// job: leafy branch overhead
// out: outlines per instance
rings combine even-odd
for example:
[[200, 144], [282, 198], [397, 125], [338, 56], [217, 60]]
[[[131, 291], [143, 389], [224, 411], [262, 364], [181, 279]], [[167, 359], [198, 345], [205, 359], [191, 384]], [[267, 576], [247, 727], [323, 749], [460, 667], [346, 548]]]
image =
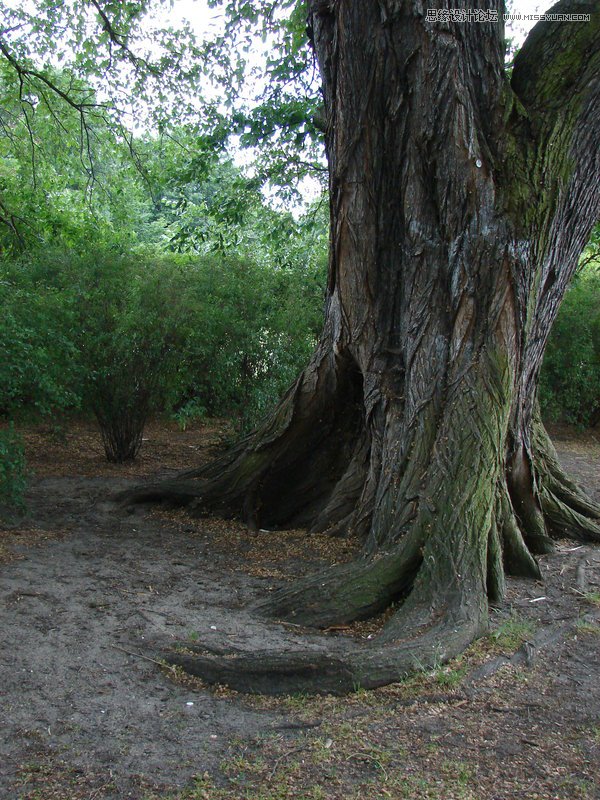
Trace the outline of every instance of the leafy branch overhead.
[[[169, 132], [182, 125], [193, 126], [207, 147], [221, 151], [233, 135], [242, 146], [264, 145], [257, 152], [255, 171], [261, 181], [292, 188], [307, 172], [323, 176], [321, 137], [314, 122], [318, 92], [317, 72], [305, 37], [305, 9], [303, 3], [235, 4], [210, 3], [216, 23], [203, 38], [195, 36], [189, 23], [182, 21], [174, 27], [164, 25], [174, 4], [157, 0], [118, 3], [99, 0], [71, 0], [59, 4], [44, 0], [17, 7], [4, 0], [0, 3], [0, 68], [3, 74], [2, 93], [5, 99], [0, 119], [6, 138], [13, 123], [24, 129], [31, 151], [31, 179], [36, 183], [36, 164], [44, 156], [34, 152], [39, 142], [36, 117], [44, 115], [79, 153], [80, 166], [91, 185], [99, 176], [97, 146], [101, 131], [126, 145], [134, 162], [143, 173], [145, 167], [135, 140], [144, 132]], [[9, 210], [1, 218], [17, 231], [18, 215]], [[257, 49], [257, 29], [262, 35], [263, 45]]]
[[[193, 94], [195, 102], [203, 97], [198, 85], [206, 59], [204, 48], [196, 42], [189, 25], [182, 24], [177, 30], [158, 25], [155, 16], [162, 4], [146, 0], [120, 3], [97, 0], [69, 0], [60, 4], [41, 0], [16, 8], [3, 0], [0, 6], [0, 40], [2, 56], [22, 78], [26, 89], [35, 89], [43, 83], [76, 110], [85, 111], [90, 107], [101, 107], [107, 113], [139, 123], [140, 113], [151, 122], [158, 122], [167, 110], [170, 118], [177, 108], [182, 116], [192, 112], [192, 105], [184, 101]], [[74, 87], [67, 87], [56, 81], [54, 74], [63, 71], [72, 79], [93, 88], [92, 92], [102, 96], [101, 101], [88, 100]]]

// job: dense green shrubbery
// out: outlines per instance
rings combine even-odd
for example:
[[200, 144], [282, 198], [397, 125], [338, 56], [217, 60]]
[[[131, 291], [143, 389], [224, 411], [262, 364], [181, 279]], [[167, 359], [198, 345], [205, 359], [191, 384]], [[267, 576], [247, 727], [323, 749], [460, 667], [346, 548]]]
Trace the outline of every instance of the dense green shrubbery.
[[549, 419], [560, 420], [584, 426], [598, 423], [600, 415], [600, 270], [592, 264], [577, 275], [566, 295], [553, 328], [546, 352], [540, 382], [540, 396], [543, 410]]
[[189, 304], [183, 356], [179, 366], [179, 382], [172, 403], [183, 422], [193, 409], [203, 409], [209, 414], [235, 416], [241, 429], [249, 428], [270, 408], [305, 364], [319, 334], [322, 317], [322, 299], [321, 276], [316, 268], [312, 273], [273, 269], [250, 261], [234, 258], [206, 259], [191, 262], [187, 276]]
[[[77, 410], [97, 416], [108, 457], [117, 461], [136, 455], [147, 415], [154, 411], [173, 413], [183, 427], [195, 417], [211, 414], [235, 416], [241, 429], [249, 427], [273, 404], [307, 359], [320, 326], [327, 230], [326, 209], [318, 206], [301, 220], [266, 204], [259, 179], [246, 175], [221, 153], [214, 138], [204, 138], [196, 125], [180, 125], [162, 134], [119, 140], [109, 118], [101, 114], [87, 117], [83, 150], [80, 114], [68, 105], [56, 107], [47, 83], [31, 83], [25, 111], [18, 76], [5, 65], [0, 71], [0, 101], [13, 122], [10, 137], [0, 137], [0, 176], [3, 210], [0, 220], [0, 354], [0, 419]], [[91, 104], [94, 90], [53, 69], [54, 85], [83, 93]]]
[[134, 457], [138, 451], [146, 418], [153, 411], [172, 413], [185, 426], [195, 415], [227, 415], [237, 417], [241, 428], [248, 428], [274, 403], [305, 362], [315, 342], [321, 319], [321, 276], [316, 266], [310, 273], [289, 267], [276, 269], [240, 257], [167, 255], [123, 253], [97, 247], [91, 254], [57, 253], [34, 254], [4, 265], [1, 284], [5, 316], [0, 331], [0, 343], [8, 356], [2, 363], [0, 405], [3, 415], [76, 409], [93, 413], [99, 422], [108, 459], [118, 462]]
[[[171, 413], [184, 428], [192, 419], [219, 415], [235, 417], [241, 430], [249, 429], [273, 405], [307, 361], [320, 330], [323, 266], [314, 261], [302, 269], [297, 256], [275, 268], [242, 256], [125, 253], [97, 246], [92, 253], [78, 255], [64, 250], [29, 255], [3, 265], [0, 274], [0, 299], [4, 310], [0, 333], [0, 412], [5, 418], [74, 409], [96, 415], [109, 459], [119, 461], [136, 456], [149, 412]], [[566, 297], [549, 342], [541, 380], [541, 397], [546, 416], [586, 425], [595, 422], [600, 409], [600, 273], [589, 268], [576, 278]]]
[[[108, 459], [119, 461], [136, 456], [149, 412], [172, 414], [184, 428], [195, 418], [218, 415], [235, 417], [241, 430], [249, 429], [273, 405], [307, 361], [320, 330], [323, 268], [316, 259], [301, 267], [301, 254], [294, 253], [273, 269], [264, 256], [258, 261], [243, 256], [129, 253], [98, 246], [91, 253], [77, 254], [60, 250], [35, 253], [4, 263], [0, 271], [0, 299], [4, 310], [0, 333], [0, 414], [6, 418], [74, 409], [94, 414], [99, 422]], [[597, 421], [600, 407], [600, 272], [589, 268], [576, 277], [566, 297], [549, 342], [541, 380], [541, 399], [547, 417], [586, 425]], [[17, 456], [11, 472], [18, 484]]]
[[182, 348], [180, 309], [182, 302], [173, 290], [171, 273], [176, 274], [176, 265], [108, 252], [81, 259], [69, 265], [73, 272], [73, 283], [77, 296], [79, 345], [79, 359], [81, 367], [81, 405], [84, 410], [93, 412], [99, 424], [107, 457], [110, 461], [121, 462], [135, 457], [141, 445], [144, 426], [149, 413], [162, 407]]
[[39, 286], [14, 270], [10, 275], [0, 273], [0, 305], [2, 309], [2, 320], [0, 327], [0, 415], [9, 416], [23, 409], [39, 414], [49, 414], [53, 409], [77, 406], [79, 400], [77, 386], [79, 378], [75, 329], [76, 323], [72, 299], [55, 287]]

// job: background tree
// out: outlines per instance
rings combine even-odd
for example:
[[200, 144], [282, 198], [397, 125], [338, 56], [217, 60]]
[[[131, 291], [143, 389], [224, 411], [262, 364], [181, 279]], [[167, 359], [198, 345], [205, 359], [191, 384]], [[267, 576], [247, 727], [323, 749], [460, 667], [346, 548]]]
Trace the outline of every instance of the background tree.
[[[205, 89], [210, 91], [211, 77], [203, 73], [208, 45], [198, 44], [188, 26], [180, 25], [177, 30], [159, 24], [154, 15], [161, 6], [160, 0], [133, 0], [124, 4], [97, 0], [70, 0], [57, 4], [48, 0], [22, 4], [0, 1], [0, 155], [6, 168], [0, 175], [0, 220], [11, 247], [23, 248], [33, 236], [40, 236], [38, 214], [59, 210], [64, 218], [80, 209], [61, 205], [46, 184], [53, 173], [63, 185], [67, 176], [94, 211], [93, 196], [123, 189], [116, 170], [111, 171], [115, 186], [106, 181], [107, 161], [119, 160], [127, 173], [134, 165], [143, 177], [145, 171], [134, 141], [142, 131], [175, 127], [195, 118], [198, 128], [210, 129], [214, 148], [220, 146], [219, 117], [212, 102], [202, 94]], [[48, 203], [42, 203], [40, 187], [45, 187]], [[32, 202], [24, 203], [27, 188]], [[123, 150], [129, 154], [129, 164], [123, 158]]]
[[504, 570], [539, 578], [535, 554], [551, 551], [554, 536], [600, 540], [600, 510], [563, 474], [536, 412], [536, 389], [546, 341], [566, 287], [600, 210], [600, 164], [594, 136], [599, 122], [600, 15], [597, 1], [562, 0], [553, 11], [590, 14], [589, 23], [543, 21], [533, 29], [508, 75], [504, 66], [503, 3], [491, 2], [488, 21], [455, 20], [447, 2], [435, 2], [432, 17], [411, 0], [312, 2], [308, 3], [309, 29], [322, 77], [330, 185], [331, 241], [325, 329], [311, 362], [265, 424], [211, 466], [137, 493], [138, 498], [166, 498], [227, 514], [240, 513], [251, 526], [308, 525], [311, 530], [352, 530], [366, 540], [362, 558], [276, 593], [261, 609], [276, 618], [322, 627], [372, 616], [393, 602], [401, 604], [374, 645], [340, 654], [250, 654], [221, 658], [174, 656], [173, 660], [202, 675], [246, 689], [343, 691], [390, 682], [414, 667], [454, 656], [486, 628], [488, 603], [504, 595]]

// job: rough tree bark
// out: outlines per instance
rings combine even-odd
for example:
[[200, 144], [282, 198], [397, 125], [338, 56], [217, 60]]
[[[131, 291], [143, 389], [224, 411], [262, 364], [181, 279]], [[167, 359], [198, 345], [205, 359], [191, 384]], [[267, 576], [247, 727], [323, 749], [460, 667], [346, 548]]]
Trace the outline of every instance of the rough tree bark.
[[502, 599], [505, 573], [539, 577], [535, 555], [550, 551], [557, 536], [600, 540], [600, 510], [564, 474], [535, 410], [536, 385], [546, 341], [566, 286], [600, 211], [600, 157], [596, 140], [600, 119], [600, 17], [598, 0], [562, 0], [553, 11], [591, 14], [590, 22], [543, 21], [534, 28], [508, 74], [504, 69], [503, 4], [494, 0], [486, 7], [498, 13], [498, 22], [428, 21], [427, 9], [474, 8], [470, 2], [402, 0], [310, 0], [309, 30], [322, 75], [327, 122], [326, 142], [330, 173], [331, 245], [325, 328], [312, 360], [266, 424], [209, 467], [137, 492], [138, 499], [164, 498], [227, 515], [241, 514], [251, 526], [307, 525], [312, 531], [358, 532], [365, 541], [359, 560], [300, 582], [274, 595], [258, 610], [273, 617], [319, 627], [366, 618], [397, 602], [398, 609], [368, 651], [357, 646], [342, 654], [239, 654], [233, 657], [178, 656], [174, 660], [206, 678], [257, 691], [345, 691], [392, 682], [414, 667], [453, 657], [486, 629], [488, 602]]

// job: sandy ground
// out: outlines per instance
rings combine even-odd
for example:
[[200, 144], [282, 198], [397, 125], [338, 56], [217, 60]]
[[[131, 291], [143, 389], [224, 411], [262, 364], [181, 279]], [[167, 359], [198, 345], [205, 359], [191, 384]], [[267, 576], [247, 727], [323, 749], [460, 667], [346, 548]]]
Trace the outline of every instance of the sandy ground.
[[[159, 425], [150, 426], [140, 462], [126, 468], [105, 464], [93, 428], [78, 422], [58, 431], [40, 428], [25, 432], [33, 470], [26, 518], [5, 526], [0, 535], [0, 796], [5, 800], [63, 800], [167, 797], [254, 798], [438, 797], [443, 798], [600, 798], [600, 549], [562, 541], [556, 553], [541, 560], [544, 582], [510, 581], [507, 602], [492, 614], [496, 635], [476, 644], [465, 657], [449, 667], [393, 687], [346, 700], [294, 698], [267, 700], [207, 689], [160, 666], [161, 653], [180, 642], [199, 642], [250, 649], [305, 645], [320, 648], [337, 645], [344, 634], [312, 636], [254, 619], [247, 609], [252, 602], [298, 574], [351, 557], [356, 543], [286, 532], [250, 536], [240, 524], [151, 509], [120, 510], [110, 497], [148, 475], [164, 474], [206, 459], [223, 432], [219, 426], [185, 432]], [[563, 464], [600, 500], [600, 442], [593, 436], [558, 428], [553, 433]], [[351, 633], [366, 640], [372, 631], [366, 626]]]

